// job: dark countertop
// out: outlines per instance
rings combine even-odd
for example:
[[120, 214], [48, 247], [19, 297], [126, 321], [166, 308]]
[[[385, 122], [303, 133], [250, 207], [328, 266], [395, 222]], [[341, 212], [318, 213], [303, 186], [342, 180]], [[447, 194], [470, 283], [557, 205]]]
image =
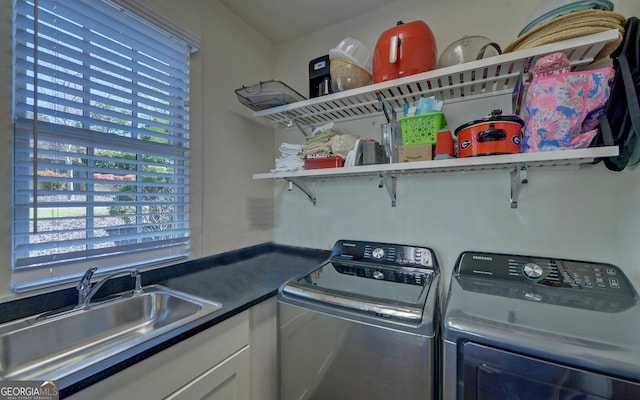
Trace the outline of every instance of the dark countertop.
[[203, 298], [220, 302], [228, 309], [244, 308], [248, 304], [256, 304], [276, 294], [278, 287], [290, 278], [307, 273], [327, 258], [328, 254], [314, 257], [305, 255], [294, 255], [276, 251], [255, 256], [251, 258], [226, 265], [222, 265], [186, 275], [169, 279], [160, 283], [170, 288], [186, 292]]
[[[84, 372], [80, 377], [65, 378], [59, 379], [59, 390], [60, 398], [64, 398], [85, 388], [231, 317], [275, 295], [280, 285], [291, 278], [308, 273], [329, 257], [331, 251], [278, 245], [271, 243], [266, 243], [196, 260], [192, 260], [168, 267], [142, 272], [142, 285], [159, 284], [210, 300], [222, 303], [223, 308], [207, 317], [185, 327], [179, 332], [161, 336], [160, 340], [138, 347], [122, 357]], [[73, 305], [77, 300], [77, 291], [73, 288], [65, 290], [0, 304], [0, 313], [3, 317], [0, 323], [64, 306]], [[100, 297], [132, 289], [131, 279], [123, 278], [108, 282], [99, 292]]]

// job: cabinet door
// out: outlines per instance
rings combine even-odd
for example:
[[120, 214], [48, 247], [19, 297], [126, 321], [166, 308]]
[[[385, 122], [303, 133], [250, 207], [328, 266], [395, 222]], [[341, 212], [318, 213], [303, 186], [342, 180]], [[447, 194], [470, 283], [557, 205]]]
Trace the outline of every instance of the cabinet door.
[[250, 392], [250, 361], [249, 346], [247, 346], [234, 355], [209, 370], [170, 396], [165, 399], [169, 400], [249, 400]]

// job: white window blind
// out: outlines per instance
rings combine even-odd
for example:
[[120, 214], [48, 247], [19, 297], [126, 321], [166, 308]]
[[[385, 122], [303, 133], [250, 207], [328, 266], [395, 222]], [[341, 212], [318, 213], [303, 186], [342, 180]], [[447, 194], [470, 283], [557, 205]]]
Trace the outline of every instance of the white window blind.
[[189, 250], [189, 56], [191, 48], [187, 43], [110, 3], [97, 0], [16, 0], [14, 8], [14, 202], [12, 287], [19, 291], [74, 279], [90, 266], [108, 270], [186, 256]]

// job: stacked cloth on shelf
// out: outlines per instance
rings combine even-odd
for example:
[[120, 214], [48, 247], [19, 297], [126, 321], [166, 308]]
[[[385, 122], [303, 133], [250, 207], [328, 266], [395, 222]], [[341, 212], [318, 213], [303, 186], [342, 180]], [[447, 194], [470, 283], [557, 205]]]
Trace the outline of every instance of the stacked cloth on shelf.
[[359, 136], [350, 133], [340, 134], [333, 131], [327, 131], [314, 136], [310, 136], [305, 139], [307, 144], [302, 151], [305, 158], [311, 154], [317, 155], [318, 154], [334, 155], [346, 158], [347, 154], [353, 149]]
[[331, 145], [332, 139], [336, 134], [335, 132], [328, 130], [313, 136], [309, 136], [305, 138], [306, 145], [304, 147], [303, 151], [303, 155], [305, 158], [310, 154], [331, 153]]
[[332, 122], [317, 129], [312, 135], [305, 138], [305, 144], [281, 143], [279, 150], [281, 153], [281, 157], [275, 160], [275, 168], [270, 172], [282, 172], [302, 170], [305, 164], [304, 160], [310, 155], [317, 157], [327, 156], [338, 156], [344, 159], [347, 155], [355, 146], [359, 137], [353, 134], [347, 133], [335, 126]]
[[282, 143], [279, 148], [281, 153], [281, 157], [275, 160], [275, 168], [270, 171], [272, 172], [281, 172], [302, 170], [304, 166], [304, 161], [300, 155], [305, 145], [300, 144]]

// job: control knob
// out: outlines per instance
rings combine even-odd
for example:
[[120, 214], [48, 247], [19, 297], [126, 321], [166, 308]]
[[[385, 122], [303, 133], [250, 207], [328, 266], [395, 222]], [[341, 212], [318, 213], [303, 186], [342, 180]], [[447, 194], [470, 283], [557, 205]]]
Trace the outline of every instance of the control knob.
[[381, 248], [376, 248], [372, 251], [372, 255], [374, 259], [380, 260], [384, 257], [385, 253], [383, 249]]
[[527, 263], [522, 267], [522, 271], [525, 276], [530, 279], [538, 279], [542, 277], [544, 272], [544, 271], [540, 265], [533, 263]]

